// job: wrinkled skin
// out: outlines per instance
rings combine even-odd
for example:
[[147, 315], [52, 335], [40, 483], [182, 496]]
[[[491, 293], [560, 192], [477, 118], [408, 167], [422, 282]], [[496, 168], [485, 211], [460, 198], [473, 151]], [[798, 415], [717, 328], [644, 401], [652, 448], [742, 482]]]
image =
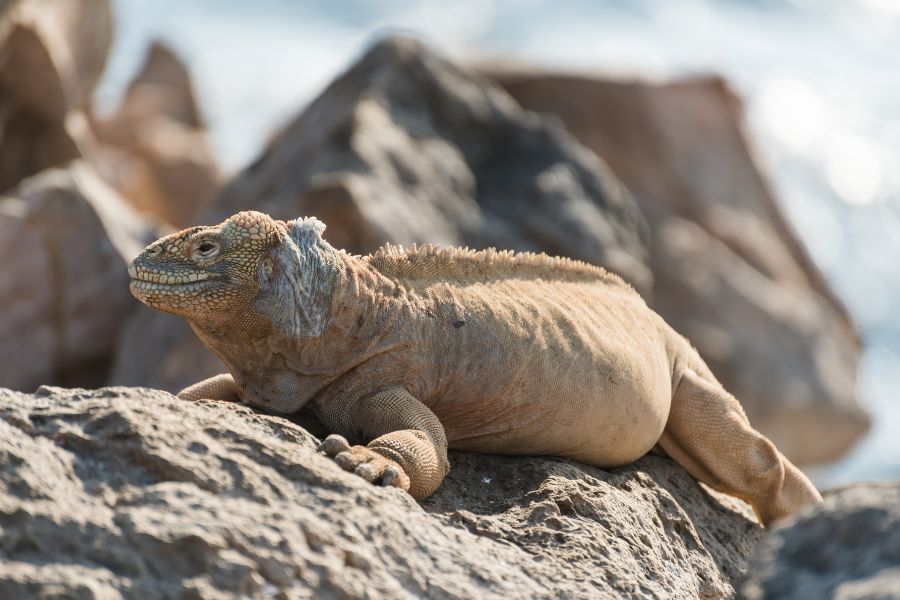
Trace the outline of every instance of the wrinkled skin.
[[321, 237], [325, 226], [314, 219], [278, 222], [261, 213], [243, 212], [216, 226], [187, 229], [150, 245], [131, 265], [132, 293], [151, 307], [184, 316], [204, 343], [224, 362], [230, 372], [196, 384], [178, 394], [185, 399], [214, 398], [237, 399], [278, 412], [310, 411], [333, 432], [320, 447], [341, 466], [376, 484], [398, 486], [420, 499], [434, 491], [449, 470], [447, 447], [490, 453], [562, 456], [605, 468], [629, 463], [654, 448], [671, 456], [699, 480], [751, 502], [764, 524], [821, 499], [806, 477], [749, 423], [737, 400], [723, 389], [694, 349], [617, 277], [586, 263], [537, 255], [452, 249], [386, 247], [370, 257], [354, 257], [333, 248]]

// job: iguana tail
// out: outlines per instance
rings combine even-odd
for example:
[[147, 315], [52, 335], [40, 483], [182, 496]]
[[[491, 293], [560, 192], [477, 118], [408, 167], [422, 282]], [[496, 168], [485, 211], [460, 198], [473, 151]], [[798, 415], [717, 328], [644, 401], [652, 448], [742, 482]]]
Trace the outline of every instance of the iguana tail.
[[658, 445], [663, 451], [683, 466], [698, 480], [719, 491], [738, 497], [750, 503], [764, 525], [792, 513], [808, 504], [821, 501], [820, 494], [806, 476], [781, 453], [770, 440], [752, 427], [738, 400], [724, 389], [694, 349], [685, 341], [687, 358], [680, 364], [676, 361], [673, 395], [668, 421]]

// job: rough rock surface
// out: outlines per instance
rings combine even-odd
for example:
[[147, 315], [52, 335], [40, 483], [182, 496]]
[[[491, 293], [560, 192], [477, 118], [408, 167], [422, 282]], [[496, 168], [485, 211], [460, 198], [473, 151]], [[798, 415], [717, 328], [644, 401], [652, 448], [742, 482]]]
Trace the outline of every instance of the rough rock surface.
[[855, 386], [860, 343], [851, 320], [787, 222], [744, 137], [741, 103], [720, 78], [709, 77], [659, 84], [565, 75], [493, 70], [492, 75], [527, 109], [558, 115], [572, 133], [607, 162], [634, 195], [650, 225], [654, 308], [695, 344], [724, 385], [742, 401], [753, 424], [766, 433], [791, 460], [803, 464], [833, 460], [849, 448], [867, 429], [868, 417], [857, 402]]
[[740, 586], [740, 595], [748, 600], [779, 599], [833, 598], [837, 600], [868, 599], [900, 599], [900, 483], [887, 484], [857, 484], [826, 494], [824, 504], [807, 509], [768, 532], [755, 551], [747, 576]]
[[0, 272], [0, 385], [30, 391], [43, 382], [76, 382], [86, 385], [99, 385], [104, 381], [119, 329], [128, 314], [137, 304], [128, 291], [127, 262], [158, 234], [140, 218], [84, 164], [76, 162], [66, 168], [50, 169], [25, 180], [7, 197], [0, 197], [0, 256], [6, 257]]
[[55, 166], [81, 156], [92, 141], [84, 110], [101, 75], [112, 38], [112, 18], [108, 0], [21, 0], [5, 6], [0, 21], [0, 168], [0, 192], [7, 191], [22, 179], [45, 168]]
[[180, 228], [195, 224], [196, 218], [219, 189], [221, 174], [209, 145], [204, 124], [197, 105], [188, 71], [171, 49], [157, 41], [149, 48], [143, 67], [130, 85], [117, 111], [110, 118], [94, 121], [94, 130], [99, 146], [91, 158], [102, 176], [136, 207]]
[[717, 598], [733, 596], [733, 585], [762, 530], [746, 517], [747, 506], [703, 489], [679, 467], [665, 458], [647, 457], [628, 467], [604, 471], [557, 459], [494, 457], [452, 452], [453, 472], [437, 493], [420, 506], [400, 490], [373, 487], [314, 452], [315, 440], [304, 430], [283, 418], [258, 414], [243, 406], [216, 402], [186, 403], [160, 391], [137, 388], [108, 388], [92, 391], [42, 388], [34, 395], [0, 391], [0, 597], [185, 597], [208, 598], [266, 597], [301, 598], [387, 597], [471, 598], [476, 597], [599, 597]]
[[[496, 85], [446, 61], [412, 39], [392, 38], [375, 45], [360, 61], [328, 87], [296, 120], [274, 138], [260, 158], [228, 184], [201, 221], [214, 224], [241, 210], [256, 209], [285, 220], [313, 214], [327, 223], [327, 237], [334, 246], [356, 253], [370, 252], [386, 241], [401, 243], [424, 242], [541, 251], [585, 260], [613, 269], [645, 292], [650, 287], [642, 234], [643, 220], [634, 203], [604, 164], [566, 133], [559, 124], [523, 110]], [[184, 322], [142, 310], [125, 341], [114, 376], [114, 383], [148, 385], [173, 391], [223, 369], [198, 343]], [[194, 356], [207, 355], [200, 361], [179, 363], [174, 371], [153, 370], [153, 365], [166, 363], [168, 355]], [[147, 346], [152, 346], [154, 361], [146, 361]]]

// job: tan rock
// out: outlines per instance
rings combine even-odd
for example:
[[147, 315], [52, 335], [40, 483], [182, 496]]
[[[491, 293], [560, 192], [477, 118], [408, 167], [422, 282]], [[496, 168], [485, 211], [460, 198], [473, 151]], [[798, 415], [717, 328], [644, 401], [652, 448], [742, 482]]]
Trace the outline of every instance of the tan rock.
[[64, 169], [51, 169], [25, 180], [7, 197], [0, 197], [0, 255], [5, 257], [0, 275], [0, 386], [29, 390], [45, 382], [77, 382], [87, 385], [99, 385], [104, 381], [119, 330], [126, 316], [137, 304], [128, 291], [127, 263], [158, 233], [140, 218], [84, 164], [76, 163]]
[[[393, 37], [374, 46], [359, 62], [337, 79], [296, 119], [274, 138], [259, 159], [229, 183], [200, 221], [214, 224], [241, 210], [256, 209], [286, 220], [313, 214], [327, 223], [330, 243], [357, 254], [371, 251], [387, 241], [402, 243], [422, 242], [541, 251], [577, 258], [612, 268], [640, 289], [650, 288], [642, 230], [644, 223], [634, 203], [605, 165], [556, 124], [520, 109], [512, 99], [489, 81], [450, 63], [416, 41]], [[174, 372], [160, 367], [163, 356], [208, 355], [186, 326], [168, 315], [151, 315], [149, 310], [139, 313], [141, 336], [126, 336], [113, 375], [115, 383], [158, 387], [172, 391], [223, 368], [210, 359], [183, 363]], [[160, 359], [149, 364], [143, 359], [148, 346]]]
[[137, 208], [179, 227], [193, 225], [197, 216], [213, 197], [221, 182], [221, 174], [208, 142], [207, 136], [196, 102], [188, 71], [173, 52], [162, 43], [156, 42], [149, 49], [142, 69], [131, 83], [120, 106], [110, 118], [94, 121], [94, 131], [100, 145], [92, 157], [102, 176]]
[[35, 396], [0, 390], [0, 509], [4, 516], [0, 557], [0, 597], [76, 596], [162, 598], [287, 597], [291, 598], [402, 597], [461, 598], [728, 598], [762, 529], [744, 516], [749, 507], [705, 490], [671, 460], [650, 456], [629, 467], [605, 471], [557, 459], [498, 457], [453, 453], [454, 470], [441, 488], [421, 506], [400, 490], [374, 487], [315, 452], [315, 439], [292, 422], [228, 403], [188, 403], [151, 389], [109, 388], [91, 391], [43, 388]]
[[10, 189], [22, 179], [45, 168], [58, 165], [82, 155], [91, 142], [83, 111], [88, 105], [94, 88], [102, 73], [112, 37], [111, 11], [107, 0], [74, 0], [63, 2], [52, 0], [21, 0], [5, 4], [0, 21], [0, 153], [0, 192]]
[[492, 69], [490, 73], [526, 108], [559, 116], [569, 130], [607, 162], [634, 195], [651, 228], [650, 261], [654, 279], [653, 304], [672, 326], [690, 338], [727, 388], [742, 401], [752, 422], [772, 439], [791, 460], [805, 464], [833, 460], [847, 450], [867, 429], [869, 418], [857, 402], [855, 387], [860, 345], [854, 325], [781, 212], [767, 180], [756, 163], [744, 134], [741, 102], [720, 78], [708, 77], [658, 84], [593, 77]]

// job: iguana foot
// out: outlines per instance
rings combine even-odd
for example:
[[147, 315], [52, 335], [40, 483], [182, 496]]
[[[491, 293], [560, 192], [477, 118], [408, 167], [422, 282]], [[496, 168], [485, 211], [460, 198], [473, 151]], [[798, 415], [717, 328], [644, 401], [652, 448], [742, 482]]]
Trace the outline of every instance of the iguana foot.
[[331, 434], [319, 445], [318, 450], [330, 457], [344, 470], [351, 472], [376, 485], [397, 487], [405, 491], [409, 490], [410, 480], [402, 467], [394, 461], [364, 446], [358, 445], [351, 446], [343, 436], [336, 434]]

